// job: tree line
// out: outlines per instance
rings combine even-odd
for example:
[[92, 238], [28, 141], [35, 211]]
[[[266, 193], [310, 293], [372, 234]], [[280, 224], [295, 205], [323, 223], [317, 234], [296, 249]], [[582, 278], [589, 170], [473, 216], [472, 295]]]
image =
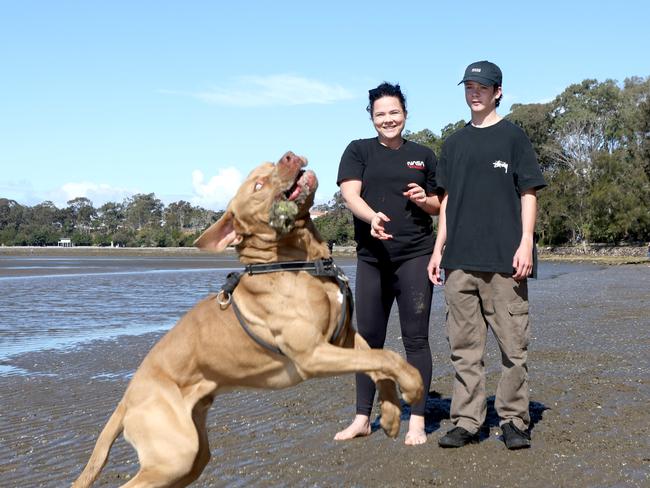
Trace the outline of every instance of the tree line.
[[70, 238], [73, 244], [79, 246], [87, 245], [133, 247], [189, 247], [202, 231], [224, 213], [205, 209], [182, 200], [165, 206], [153, 193], [133, 195], [120, 203], [109, 202], [96, 209], [88, 198], [81, 197], [70, 200], [65, 208], [57, 208], [50, 200], [31, 207], [21, 205], [13, 200], [0, 198], [0, 245], [26, 245], [39, 246], [56, 245], [61, 238]]
[[[545, 103], [514, 104], [506, 118], [524, 129], [534, 146], [548, 186], [538, 194], [538, 212], [537, 233], [541, 245], [557, 245], [595, 242], [610, 243], [650, 241], [650, 77], [626, 78], [621, 86], [612, 79], [601, 82], [591, 78], [569, 86], [553, 100]], [[109, 202], [96, 209], [88, 198], [76, 198], [67, 202], [67, 207], [59, 209], [50, 200], [29, 208], [9, 199], [0, 198], [0, 245], [55, 245], [61, 237], [70, 237], [75, 245], [168, 246], [190, 246], [196, 237], [222, 214], [180, 201], [165, 206], [154, 193], [134, 195], [120, 203]], [[325, 240], [341, 244], [353, 244], [352, 216], [338, 191], [329, 202], [315, 208], [328, 212], [314, 221]], [[428, 129], [405, 133], [406, 138], [430, 147], [439, 156], [442, 144], [449, 135], [466, 124], [465, 119], [444, 126], [439, 136]]]

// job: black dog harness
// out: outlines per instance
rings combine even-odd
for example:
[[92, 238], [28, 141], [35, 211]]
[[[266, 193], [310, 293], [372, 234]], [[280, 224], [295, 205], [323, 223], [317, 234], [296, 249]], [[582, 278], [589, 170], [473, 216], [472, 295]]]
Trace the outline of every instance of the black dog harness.
[[329, 343], [334, 343], [339, 339], [348, 316], [347, 311], [349, 303], [351, 317], [353, 309], [353, 299], [347, 277], [341, 269], [333, 263], [332, 258], [313, 261], [289, 261], [264, 264], [248, 264], [242, 272], [232, 272], [228, 274], [225, 282], [217, 296], [218, 303], [222, 306], [232, 304], [234, 312], [245, 332], [257, 343], [268, 350], [283, 355], [285, 354], [276, 346], [268, 343], [254, 334], [244, 319], [232, 296], [234, 290], [242, 277], [246, 274], [251, 275], [281, 272], [305, 271], [313, 276], [334, 278], [343, 297], [342, 310], [339, 322]]

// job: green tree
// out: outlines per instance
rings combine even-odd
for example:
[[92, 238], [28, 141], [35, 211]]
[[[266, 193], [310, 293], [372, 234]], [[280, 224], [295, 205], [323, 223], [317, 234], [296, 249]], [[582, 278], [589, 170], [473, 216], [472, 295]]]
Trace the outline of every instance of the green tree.
[[339, 245], [351, 245], [354, 241], [354, 234], [353, 219], [351, 211], [346, 207], [340, 191], [337, 191], [330, 202], [320, 209], [327, 211], [325, 215], [321, 216], [314, 220], [314, 224], [317, 229], [325, 241], [333, 241]]
[[621, 102], [621, 91], [614, 81], [610, 80], [600, 83], [596, 80], [589, 79], [577, 84], [569, 85], [552, 103], [552, 130], [555, 141], [553, 155], [559, 163], [567, 167], [577, 174], [589, 179], [594, 155], [602, 151], [611, 153], [620, 147], [624, 124], [620, 114]]
[[441, 144], [445, 139], [458, 130], [464, 127], [468, 123], [462, 119], [455, 123], [451, 123], [446, 125], [441, 131], [441, 138], [440, 136]]
[[650, 179], [650, 95], [647, 100], [643, 102], [639, 105], [639, 110], [640, 114], [639, 121], [639, 135], [638, 158], [648, 178]]
[[38, 204], [31, 208], [31, 212], [29, 212], [29, 223], [35, 225], [47, 228], [51, 228], [56, 221], [57, 211], [57, 207], [50, 201], [45, 201]]
[[622, 94], [623, 96], [623, 105], [621, 109], [621, 116], [624, 121], [625, 133], [625, 138], [628, 144], [628, 150], [632, 153], [644, 170], [649, 179], [650, 177], [650, 76], [645, 78], [637, 77], [632, 77], [625, 80]]
[[25, 217], [26, 209], [14, 200], [4, 198], [0, 198], [0, 245], [16, 245], [16, 237], [20, 228], [25, 223]]
[[596, 242], [643, 241], [650, 233], [650, 213], [648, 207], [650, 200], [650, 182], [642, 166], [634, 159], [627, 159], [622, 151], [612, 154], [600, 153], [594, 162], [594, 184], [589, 195], [590, 223], [590, 235]]
[[36, 224], [30, 224], [20, 228], [21, 229], [18, 245], [41, 246], [51, 246], [56, 245], [61, 235], [55, 231], [51, 226], [40, 225]]
[[97, 216], [97, 212], [93, 206], [92, 202], [87, 197], [77, 197], [67, 202], [69, 214], [74, 224], [74, 230], [79, 233], [90, 234], [93, 223]]
[[165, 225], [171, 229], [179, 230], [191, 229], [192, 221], [195, 211], [195, 209], [188, 201], [181, 200], [170, 204], [164, 209], [164, 217]]
[[583, 193], [577, 190], [581, 183], [578, 176], [566, 168], [560, 168], [553, 172], [548, 172], [545, 176], [548, 186], [538, 194], [537, 230], [541, 244], [552, 245], [560, 245], [568, 242], [577, 243], [583, 239], [586, 225], [586, 215], [584, 221], [579, 218], [585, 214], [581, 210], [586, 204], [579, 199]]
[[[540, 232], [548, 243], [566, 239], [573, 243], [600, 240], [630, 239], [644, 233], [644, 225], [634, 226], [630, 220], [632, 198], [625, 193], [632, 190], [638, 195], [644, 195], [644, 182], [630, 161], [636, 160], [636, 167], [644, 167], [641, 146], [645, 139], [642, 126], [643, 104], [648, 98], [648, 85], [643, 79], [627, 80], [623, 91], [612, 79], [602, 82], [587, 80], [570, 86], [549, 104], [550, 125], [541, 106], [538, 110], [529, 106], [515, 106], [510, 117], [529, 131], [542, 161], [549, 187], [540, 194]], [[649, 205], [640, 200], [637, 207], [647, 214]], [[634, 222], [644, 222], [643, 218], [639, 215]]]
[[530, 139], [533, 146], [538, 157], [539, 164], [543, 171], [551, 171], [555, 169], [556, 159], [554, 155], [558, 153], [558, 147], [552, 133], [552, 119], [551, 115], [552, 105], [549, 103], [545, 104], [516, 104], [512, 105], [510, 114], [508, 114], [506, 118], [521, 127]]
[[442, 143], [442, 139], [437, 136], [431, 131], [428, 129], [424, 129], [417, 132], [411, 132], [407, 130], [404, 133], [404, 138], [406, 139], [428, 147], [434, 151], [434, 153], [438, 155], [440, 152], [440, 148]]
[[107, 202], [98, 209], [97, 214], [97, 226], [100, 232], [108, 235], [113, 234], [120, 228], [125, 226], [125, 212], [122, 204], [113, 202]]
[[116, 246], [125, 247], [136, 247], [136, 238], [135, 233], [133, 230], [126, 228], [121, 228], [112, 234], [111, 240]]
[[82, 231], [78, 230], [72, 233], [71, 238], [72, 243], [76, 246], [88, 246], [93, 245], [93, 239], [91, 235], [88, 231]]
[[161, 226], [162, 217], [164, 205], [160, 200], [156, 198], [153, 192], [148, 194], [137, 194], [127, 199], [124, 203], [126, 220], [133, 230], [138, 231], [148, 228], [157, 228]]

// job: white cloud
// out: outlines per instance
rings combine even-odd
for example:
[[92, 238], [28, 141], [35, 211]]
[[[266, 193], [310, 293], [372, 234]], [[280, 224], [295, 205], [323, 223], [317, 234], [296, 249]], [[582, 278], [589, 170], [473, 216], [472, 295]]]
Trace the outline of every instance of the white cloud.
[[84, 181], [82, 182], [70, 182], [65, 184], [60, 188], [52, 192], [50, 198], [59, 208], [66, 207], [68, 201], [78, 197], [85, 197], [92, 201], [94, 207], [99, 207], [105, 203], [111, 201], [118, 203], [138, 192], [137, 189], [116, 187], [107, 184]]
[[187, 93], [165, 90], [161, 90], [162, 93], [188, 95], [211, 104], [242, 107], [282, 106], [318, 104], [328, 104], [343, 100], [354, 98], [352, 92], [337, 84], [329, 84], [316, 80], [289, 74], [279, 74], [266, 76], [245, 76], [236, 78], [230, 86], [218, 86], [202, 92]]
[[219, 169], [216, 175], [207, 180], [203, 172], [195, 169], [192, 173], [192, 181], [194, 196], [191, 203], [206, 208], [216, 210], [224, 209], [239, 187], [243, 180], [243, 176], [237, 168], [233, 167], [228, 167], [223, 169]]
[[[106, 184], [86, 181], [76, 182], [68, 182], [57, 188], [43, 191], [36, 191], [28, 181], [18, 182], [0, 182], [0, 198], [7, 198], [16, 200], [19, 204], [32, 206], [47, 201], [51, 201], [59, 208], [64, 208], [68, 206], [67, 202], [75, 198], [82, 197], [88, 198], [97, 209], [107, 202], [115, 202], [120, 203], [136, 194], [149, 192], [135, 188], [117, 187]], [[167, 205], [175, 201], [186, 200], [195, 205], [214, 210], [224, 210], [245, 177], [236, 167], [229, 167], [218, 170], [216, 175], [207, 178], [201, 170], [192, 171], [192, 191], [184, 194], [163, 194], [156, 192], [156, 197], [161, 199]]]

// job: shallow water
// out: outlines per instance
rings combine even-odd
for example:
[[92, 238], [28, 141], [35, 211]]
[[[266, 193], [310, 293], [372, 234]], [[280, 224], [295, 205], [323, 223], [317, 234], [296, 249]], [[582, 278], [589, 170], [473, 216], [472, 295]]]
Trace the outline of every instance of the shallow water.
[[[196, 302], [209, 293], [218, 291], [229, 272], [242, 269], [235, 256], [149, 257], [108, 257], [92, 256], [68, 258], [52, 257], [2, 256], [0, 260], [0, 374], [15, 374], [21, 371], [1, 362], [12, 356], [47, 349], [64, 349], [74, 347], [99, 339], [109, 339], [124, 335], [137, 335], [168, 330]], [[539, 279], [548, 279], [563, 274], [595, 269], [593, 264], [542, 262], [539, 271]], [[354, 258], [341, 258], [336, 261], [348, 276], [354, 287], [355, 263]], [[441, 288], [436, 288], [434, 294], [441, 293]]]

